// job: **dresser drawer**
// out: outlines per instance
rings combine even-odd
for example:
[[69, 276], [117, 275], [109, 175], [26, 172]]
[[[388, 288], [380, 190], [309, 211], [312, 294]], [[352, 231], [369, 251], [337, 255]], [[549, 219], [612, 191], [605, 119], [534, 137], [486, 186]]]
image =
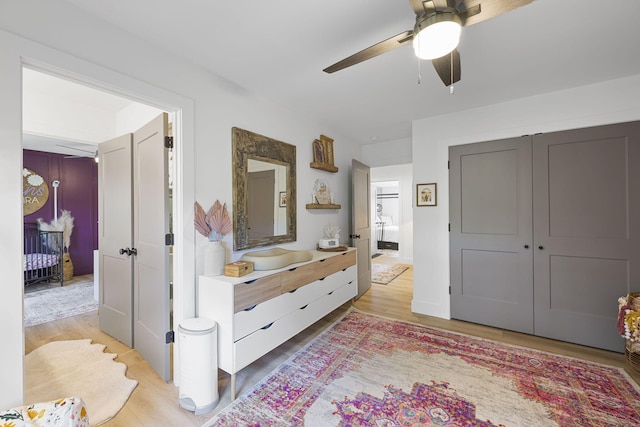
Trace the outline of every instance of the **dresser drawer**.
[[306, 305], [318, 299], [344, 285], [348, 282], [348, 276], [347, 271], [341, 271], [322, 280], [317, 280], [311, 283], [288, 292], [270, 300], [263, 302], [234, 314], [234, 342]]
[[316, 273], [318, 278], [326, 277], [336, 272], [356, 264], [356, 255], [355, 251], [351, 251], [345, 253], [321, 260], [315, 263]]
[[313, 262], [299, 267], [284, 271], [280, 273], [282, 293], [288, 292], [310, 283], [317, 279], [316, 266], [317, 262]]
[[242, 283], [234, 285], [234, 312], [239, 312], [245, 309], [281, 295], [281, 281], [280, 274], [276, 274], [268, 276], [246, 283]]
[[345, 285], [297, 310], [234, 343], [235, 365], [235, 373], [260, 357], [314, 323], [356, 295], [356, 286], [355, 281]]
[[288, 293], [250, 307], [234, 314], [233, 329], [233, 341], [236, 341], [285, 316], [293, 310], [291, 306], [291, 299]]

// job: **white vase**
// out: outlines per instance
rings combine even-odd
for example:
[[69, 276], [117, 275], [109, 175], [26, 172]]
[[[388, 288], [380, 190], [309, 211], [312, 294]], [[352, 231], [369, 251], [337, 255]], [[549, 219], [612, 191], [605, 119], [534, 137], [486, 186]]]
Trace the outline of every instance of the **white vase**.
[[226, 254], [226, 250], [220, 241], [209, 241], [204, 252], [204, 276], [216, 276], [224, 274], [224, 270]]

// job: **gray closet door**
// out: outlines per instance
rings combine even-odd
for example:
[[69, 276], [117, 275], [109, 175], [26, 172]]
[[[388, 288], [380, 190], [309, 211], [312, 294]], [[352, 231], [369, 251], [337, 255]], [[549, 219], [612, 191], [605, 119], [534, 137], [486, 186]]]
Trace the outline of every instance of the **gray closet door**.
[[532, 199], [531, 144], [529, 136], [484, 143], [450, 147], [450, 214], [451, 314], [453, 318], [533, 334], [532, 213]]
[[640, 122], [630, 123], [536, 135], [533, 144], [534, 186], [534, 231], [535, 235], [534, 280], [535, 334], [542, 336], [615, 351], [623, 351], [624, 342], [616, 332], [617, 298], [631, 291], [640, 291], [640, 276], [639, 271], [640, 243], [638, 236], [640, 221]]

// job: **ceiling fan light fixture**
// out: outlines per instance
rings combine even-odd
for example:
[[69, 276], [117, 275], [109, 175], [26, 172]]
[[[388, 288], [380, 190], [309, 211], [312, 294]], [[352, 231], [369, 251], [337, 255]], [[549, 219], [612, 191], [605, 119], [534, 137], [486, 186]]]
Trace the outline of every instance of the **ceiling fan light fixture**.
[[418, 18], [414, 29], [413, 45], [415, 54], [418, 58], [428, 60], [442, 57], [457, 47], [459, 41], [461, 30], [461, 21], [459, 17], [455, 12], [437, 12], [428, 16], [423, 16]]

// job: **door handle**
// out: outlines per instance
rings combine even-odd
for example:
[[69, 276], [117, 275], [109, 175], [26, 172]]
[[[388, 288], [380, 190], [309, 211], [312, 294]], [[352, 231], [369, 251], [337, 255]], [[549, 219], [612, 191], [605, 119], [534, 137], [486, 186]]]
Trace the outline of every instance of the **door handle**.
[[349, 236], [351, 237], [349, 238], [356, 239], [360, 239], [360, 235], [358, 234], [353, 234]]
[[137, 255], [137, 249], [135, 248], [128, 248], [129, 247], [122, 249], [122, 247], [119, 251], [119, 254], [123, 255], [124, 254], [128, 255], [126, 256]]
[[538, 246], [539, 251], [540, 250], [543, 250], [544, 248], [544, 246]]
[[527, 244], [525, 244], [524, 247], [525, 249], [529, 249], [529, 245]]

